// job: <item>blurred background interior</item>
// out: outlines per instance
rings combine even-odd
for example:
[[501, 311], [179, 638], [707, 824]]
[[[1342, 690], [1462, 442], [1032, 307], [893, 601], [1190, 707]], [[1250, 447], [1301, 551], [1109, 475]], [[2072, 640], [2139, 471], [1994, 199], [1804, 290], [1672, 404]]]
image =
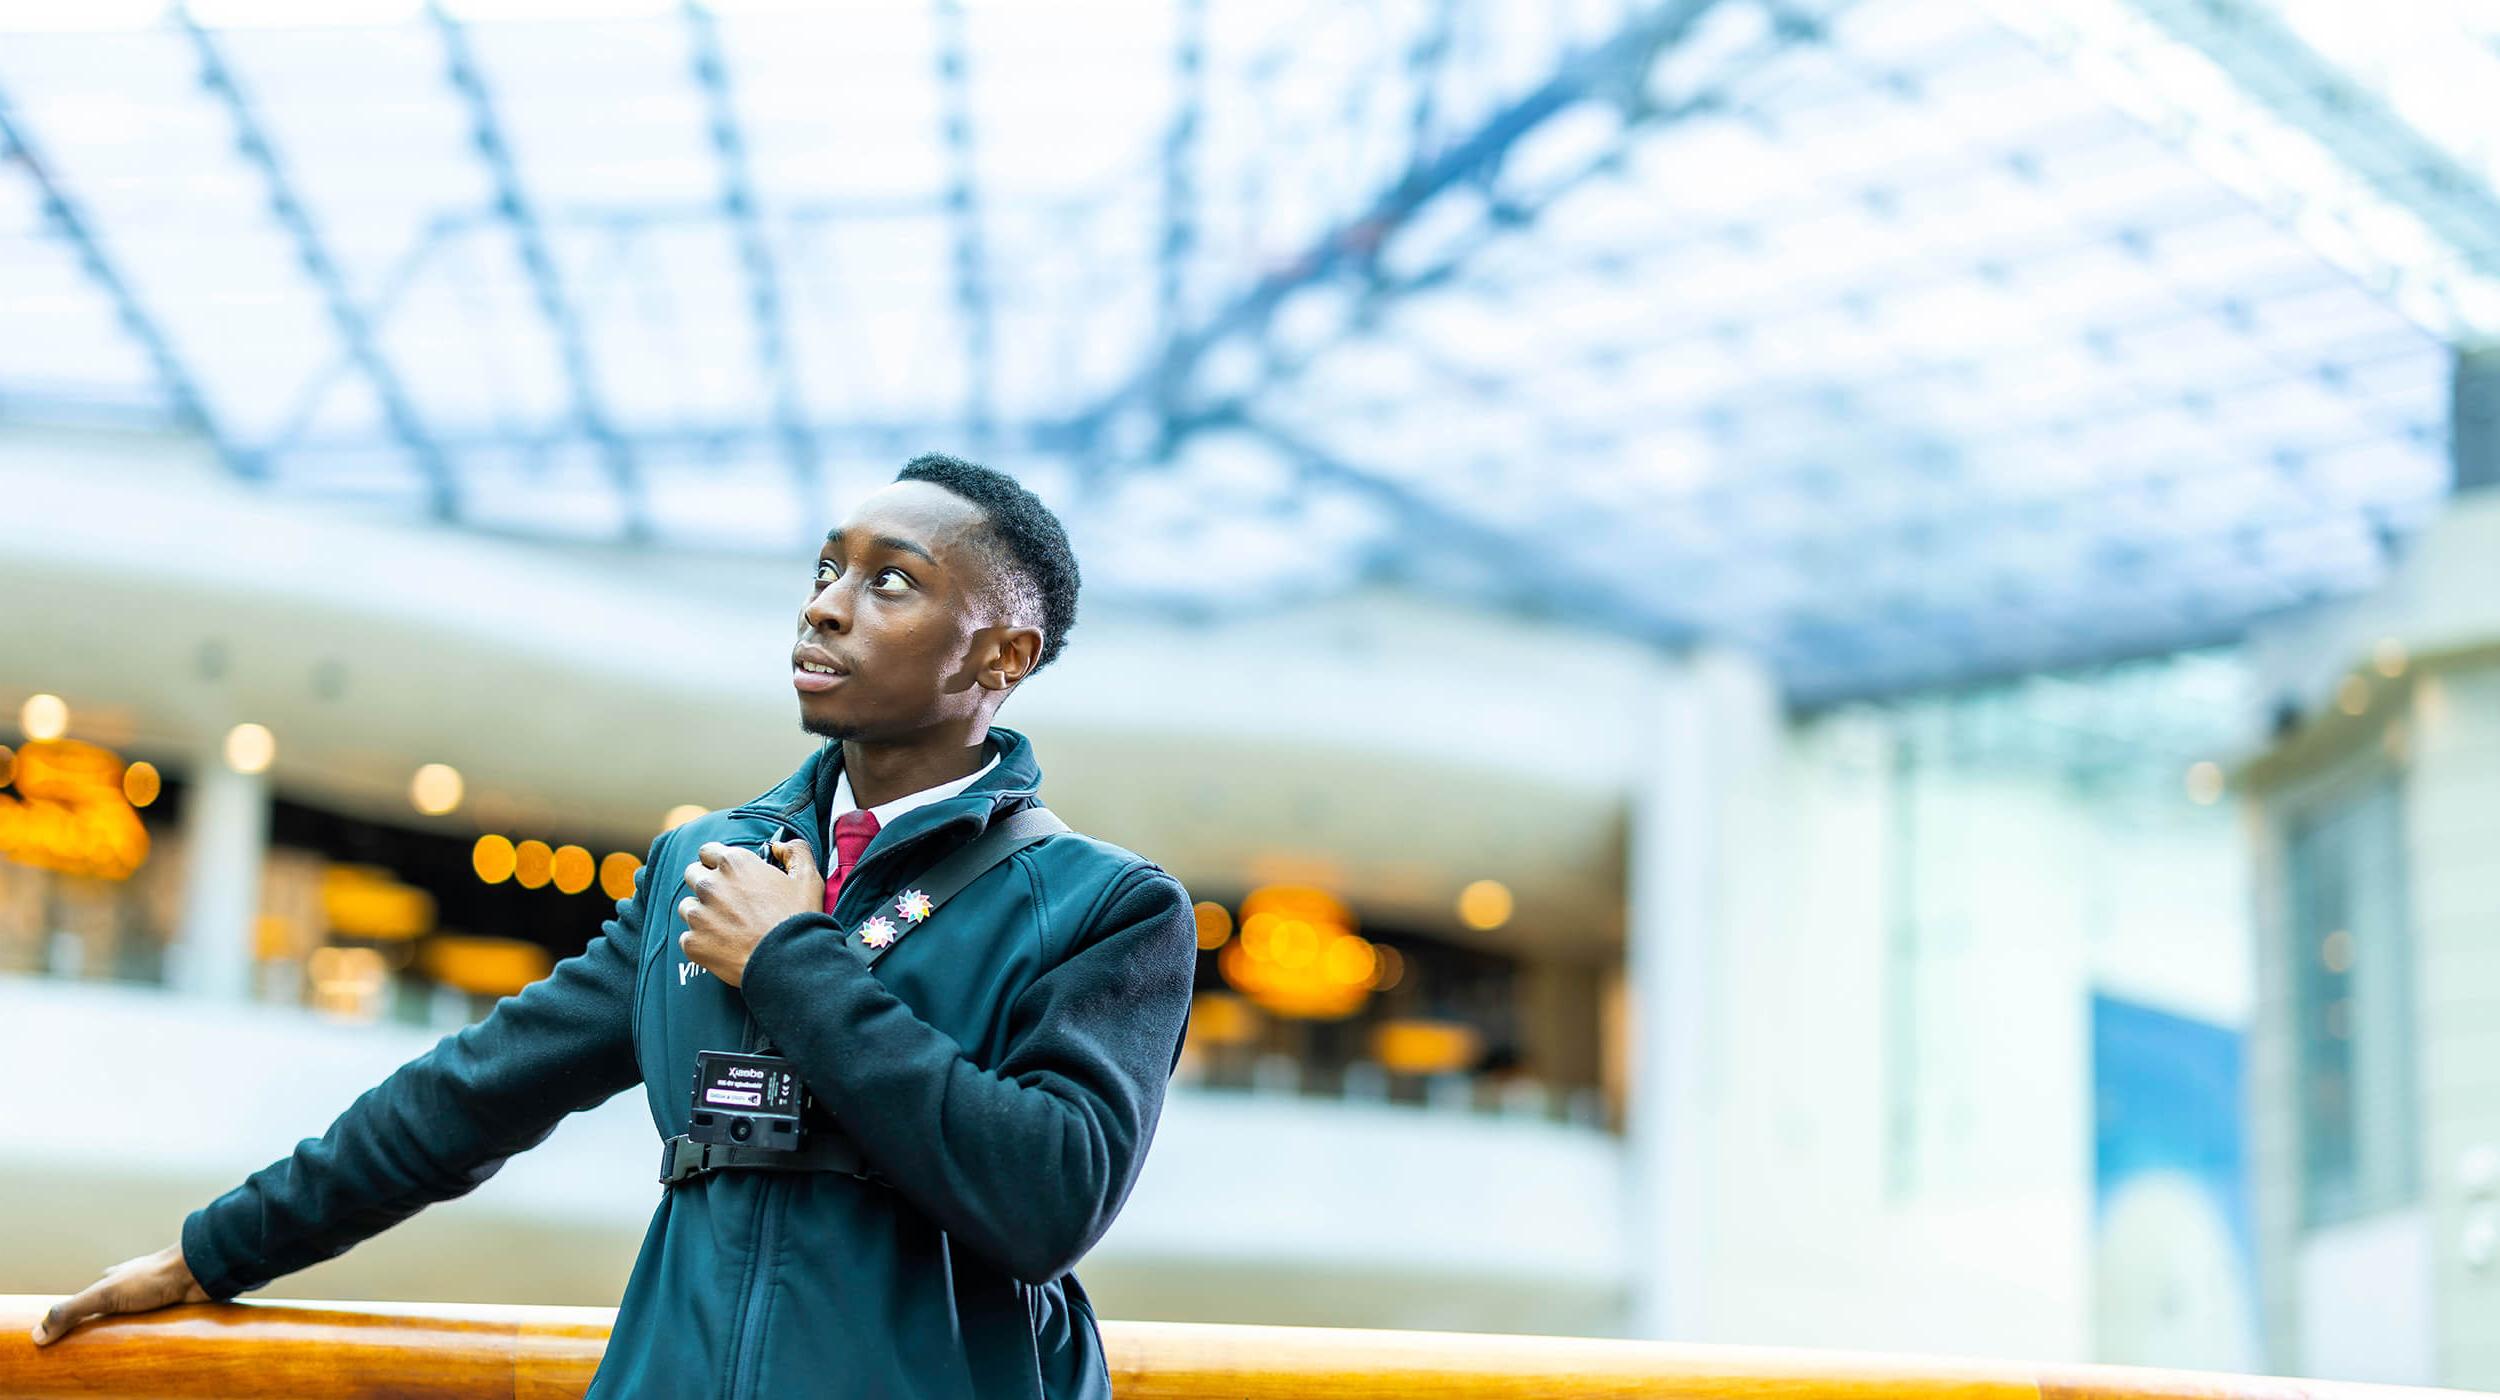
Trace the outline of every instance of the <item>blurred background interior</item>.
[[[1072, 648], [1003, 714], [1035, 738], [1059, 812], [1167, 864], [1200, 898], [1200, 988], [1182, 1071], [1142, 1186], [1082, 1275], [1108, 1316], [1588, 1333], [2129, 1361], [2500, 1387], [2500, 354], [2500, 14], [2469, 0], [1797, 0], [748, 4], [36, 0], [0, 5], [0, 1106], [0, 1290], [58, 1291], [171, 1238], [183, 1212], [320, 1128], [360, 1089], [584, 945], [662, 828], [764, 790], [803, 755], [785, 652], [820, 533], [915, 451], [950, 450], [1014, 471], [1066, 516], [1087, 572]], [[632, 1094], [573, 1121], [478, 1192], [272, 1290], [294, 1296], [612, 1303], [657, 1194], [645, 1108]]]

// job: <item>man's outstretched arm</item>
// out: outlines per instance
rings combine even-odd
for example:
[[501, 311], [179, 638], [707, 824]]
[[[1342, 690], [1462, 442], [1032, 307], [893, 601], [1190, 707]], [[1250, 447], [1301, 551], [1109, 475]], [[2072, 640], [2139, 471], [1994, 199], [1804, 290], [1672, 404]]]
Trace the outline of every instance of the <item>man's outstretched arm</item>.
[[118, 1265], [96, 1284], [50, 1310], [33, 1335], [47, 1344], [89, 1317], [233, 1296], [333, 1256], [436, 1202], [465, 1194], [494, 1174], [509, 1157], [542, 1141], [567, 1114], [598, 1104], [640, 1079], [632, 1042], [632, 1003], [641, 948], [647, 866], [586, 951], [559, 963], [550, 976], [501, 1001], [486, 1018], [446, 1038], [362, 1095], [317, 1139], [311, 1139], [185, 1219], [177, 1246]]

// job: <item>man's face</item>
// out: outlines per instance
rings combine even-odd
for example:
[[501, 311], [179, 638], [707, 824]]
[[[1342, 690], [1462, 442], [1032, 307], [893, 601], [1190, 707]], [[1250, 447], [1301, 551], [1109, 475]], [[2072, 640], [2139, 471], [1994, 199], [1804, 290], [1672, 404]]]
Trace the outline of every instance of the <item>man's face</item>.
[[892, 741], [976, 715], [984, 702], [975, 647], [984, 629], [993, 584], [982, 535], [987, 525], [979, 508], [944, 489], [924, 482], [897, 482], [866, 498], [828, 538], [815, 563], [791, 664], [804, 729], [823, 738]]

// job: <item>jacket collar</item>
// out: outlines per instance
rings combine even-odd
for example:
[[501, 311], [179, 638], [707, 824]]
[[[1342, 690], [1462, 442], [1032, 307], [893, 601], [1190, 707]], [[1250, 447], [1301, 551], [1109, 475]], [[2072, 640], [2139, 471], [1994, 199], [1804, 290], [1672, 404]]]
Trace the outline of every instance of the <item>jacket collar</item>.
[[[993, 725], [988, 741], [999, 756], [995, 766], [962, 794], [909, 811], [876, 836], [850, 883], [864, 886], [859, 874], [871, 865], [882, 865], [905, 849], [922, 847], [924, 842], [942, 849], [972, 838], [996, 819], [1036, 803], [1042, 777], [1029, 740], [1018, 731]], [[821, 862], [827, 849], [821, 821], [841, 766], [843, 749], [839, 741], [828, 741], [808, 756], [787, 778], [730, 814], [774, 820], [807, 840]]]

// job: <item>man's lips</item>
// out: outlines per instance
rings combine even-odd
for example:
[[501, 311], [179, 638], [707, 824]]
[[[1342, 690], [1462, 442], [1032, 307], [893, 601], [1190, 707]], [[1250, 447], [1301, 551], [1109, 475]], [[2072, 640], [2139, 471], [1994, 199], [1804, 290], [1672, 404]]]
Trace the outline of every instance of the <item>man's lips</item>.
[[794, 688], [802, 692], [819, 692], [831, 689], [849, 675], [849, 668], [842, 663], [821, 653], [799, 652], [793, 654], [792, 671]]

